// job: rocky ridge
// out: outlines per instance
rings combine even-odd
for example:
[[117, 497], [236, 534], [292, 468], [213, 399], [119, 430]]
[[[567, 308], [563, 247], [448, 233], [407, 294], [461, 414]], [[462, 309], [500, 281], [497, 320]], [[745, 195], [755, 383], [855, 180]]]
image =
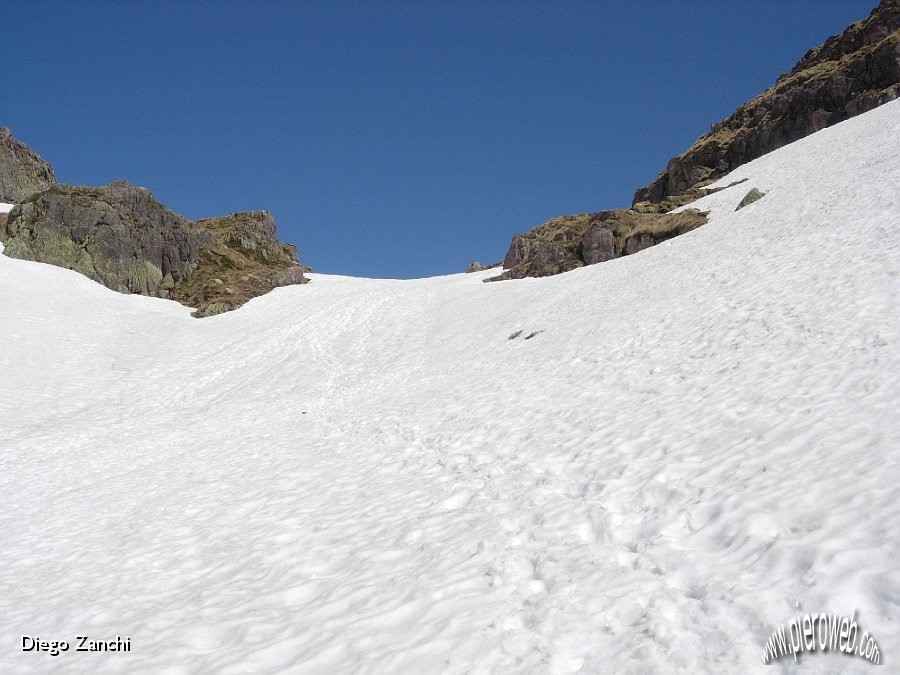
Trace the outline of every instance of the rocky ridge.
[[634, 199], [635, 207], [643, 202], [683, 204], [690, 200], [689, 190], [717, 179], [743, 164], [817, 131], [864, 112], [900, 96], [900, 0], [882, 0], [869, 17], [850, 26], [841, 34], [810, 50], [790, 72], [779, 77], [775, 85], [738, 109], [731, 116], [715, 125], [686, 151], [668, 162], [666, 169], [650, 184], [637, 190]]
[[552, 219], [527, 233], [515, 235], [503, 263], [504, 272], [485, 281], [548, 276], [632, 254], [699, 227], [706, 222], [706, 215], [694, 209], [687, 209], [678, 213], [646, 213], [631, 209], [615, 209]]
[[48, 263], [74, 270], [116, 291], [174, 299], [197, 309], [193, 315], [201, 317], [232, 310], [276, 287], [306, 283], [308, 267], [298, 264], [296, 247], [278, 241], [274, 219], [268, 211], [240, 213], [193, 222], [171, 211], [149, 191], [121, 180], [102, 187], [56, 184], [53, 168], [4, 129], [0, 134], [0, 186], [4, 191], [0, 201], [16, 204], [8, 214], [0, 214], [0, 242], [4, 243], [5, 256]]
[[[704, 224], [703, 214], [685, 211], [674, 215], [671, 211], [722, 188], [710, 189], [709, 185], [738, 166], [823, 128], [869, 110], [900, 95], [900, 0], [883, 0], [867, 19], [854, 23], [840, 35], [829, 38], [824, 44], [809, 51], [788, 74], [782, 75], [774, 86], [716, 125], [683, 154], [670, 160], [665, 171], [651, 184], [637, 191], [631, 208], [610, 210], [553, 219], [526, 233], [514, 235], [503, 263], [504, 273], [485, 281], [546, 276], [631, 254]], [[762, 196], [754, 187], [745, 199], [748, 204]]]

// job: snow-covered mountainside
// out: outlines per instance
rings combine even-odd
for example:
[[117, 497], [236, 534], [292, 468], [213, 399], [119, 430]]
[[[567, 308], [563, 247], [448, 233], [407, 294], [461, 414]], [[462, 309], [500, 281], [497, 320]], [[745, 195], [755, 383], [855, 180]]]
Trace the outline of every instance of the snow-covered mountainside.
[[[887, 667], [900, 663], [900, 364], [898, 299], [900, 262], [900, 106], [897, 100], [742, 166], [718, 184], [750, 179], [691, 205], [711, 212], [709, 225], [638, 254], [549, 278], [482, 284], [495, 271], [410, 281], [314, 276], [311, 285], [278, 289], [232, 313], [200, 321], [171, 301], [120, 295], [63, 268], [0, 258], [0, 673], [664, 673], [781, 672], [762, 663], [763, 644], [774, 627], [803, 611], [851, 614], [876, 639]], [[801, 672], [871, 672], [862, 658], [817, 653], [801, 657]], [[130, 637], [128, 653], [76, 653], [76, 635], [101, 640]], [[66, 653], [22, 651], [23, 636], [71, 643]], [[750, 186], [767, 195], [737, 212], [733, 211]]]

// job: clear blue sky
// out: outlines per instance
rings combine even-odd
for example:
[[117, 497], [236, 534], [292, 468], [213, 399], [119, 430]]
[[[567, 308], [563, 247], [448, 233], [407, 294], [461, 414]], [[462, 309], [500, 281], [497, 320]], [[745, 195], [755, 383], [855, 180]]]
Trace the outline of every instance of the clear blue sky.
[[41, 2], [4, 0], [0, 46], [0, 122], [53, 164], [62, 182], [102, 185], [120, 177], [151, 189], [166, 205], [192, 219], [261, 208], [273, 211], [282, 239], [297, 244], [302, 260], [320, 272], [404, 278], [459, 272], [471, 261], [495, 262], [503, 258], [511, 237], [555, 216], [630, 205], [634, 190], [648, 182], [711, 125], [772, 84], [810, 48], [871, 12], [878, 0], [638, 1], [497, 1], [321, 2]]

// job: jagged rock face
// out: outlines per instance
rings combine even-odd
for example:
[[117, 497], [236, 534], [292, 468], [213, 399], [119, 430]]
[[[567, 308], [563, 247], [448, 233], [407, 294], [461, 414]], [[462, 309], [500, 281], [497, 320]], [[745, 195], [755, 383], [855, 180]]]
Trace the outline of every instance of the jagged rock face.
[[0, 202], [18, 204], [35, 193], [44, 191], [56, 182], [55, 174], [51, 166], [27, 146], [14, 138], [8, 128], [0, 127]]
[[264, 294], [276, 287], [306, 283], [310, 280], [303, 274], [310, 269], [298, 263], [296, 247], [278, 241], [274, 218], [268, 211], [252, 211], [196, 221], [196, 225], [213, 236], [211, 243], [201, 247], [197, 267], [184, 282], [176, 286], [173, 297], [184, 304], [197, 308], [195, 316], [209, 316], [238, 308], [250, 299]]
[[12, 210], [5, 225], [0, 221], [0, 241], [4, 241], [7, 256], [52, 264], [78, 271], [116, 291], [170, 298], [196, 308], [195, 316], [206, 316], [232, 310], [278, 286], [307, 283], [306, 268], [298, 264], [295, 246], [278, 242], [273, 215], [263, 210], [192, 222], [169, 210], [146, 189], [135, 187], [123, 180], [100, 188], [55, 184], [43, 193], [34, 194]]
[[716, 125], [683, 154], [670, 160], [665, 171], [652, 183], [636, 192], [634, 206], [642, 202], [657, 203], [685, 192], [694, 186], [718, 178], [745, 163], [821, 129], [862, 113], [900, 96], [900, 0], [883, 0], [867, 19], [853, 24], [843, 34], [828, 39], [824, 44], [809, 51], [788, 74], [781, 76], [773, 87], [740, 108], [728, 118]]
[[135, 187], [123, 180], [102, 187], [90, 187], [56, 184], [43, 192], [32, 195], [10, 212], [8, 222], [0, 231], [7, 256], [48, 263], [75, 270], [117, 291], [171, 298], [174, 287], [196, 267], [200, 248], [213, 240], [209, 234], [167, 208], [146, 189]]
[[232, 214], [228, 216], [196, 221], [200, 225], [223, 233], [223, 243], [233, 249], [240, 250], [249, 257], [255, 258], [261, 262], [275, 262], [282, 260], [297, 261], [296, 247], [278, 241], [274, 218], [269, 211], [253, 211]]
[[696, 228], [706, 222], [705, 215], [692, 208], [678, 213], [663, 214], [626, 209], [616, 209], [553, 219], [525, 234], [515, 234], [503, 263], [504, 273], [484, 281], [548, 276], [634, 253]]

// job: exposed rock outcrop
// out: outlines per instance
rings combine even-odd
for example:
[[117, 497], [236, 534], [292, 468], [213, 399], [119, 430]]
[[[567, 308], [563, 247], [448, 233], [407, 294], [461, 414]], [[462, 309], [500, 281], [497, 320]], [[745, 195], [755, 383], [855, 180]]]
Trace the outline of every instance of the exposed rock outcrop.
[[[634, 253], [704, 224], [705, 216], [691, 209], [675, 214], [670, 212], [699, 198], [737, 184], [711, 189], [709, 184], [744, 163], [826, 127], [866, 111], [900, 96], [900, 0], [883, 0], [867, 19], [851, 25], [844, 33], [809, 51], [791, 72], [780, 77], [775, 85], [714, 127], [683, 154], [670, 160], [666, 170], [651, 184], [637, 191], [631, 208], [553, 219], [526, 234], [515, 234], [503, 264], [505, 272], [486, 281], [555, 274]], [[764, 196], [755, 188], [748, 193], [738, 209]]]
[[634, 253], [694, 229], [706, 222], [705, 214], [691, 208], [678, 213], [646, 213], [631, 209], [616, 209], [553, 219], [527, 233], [515, 235], [503, 263], [504, 273], [484, 281], [548, 276]]
[[482, 263], [476, 261], [471, 263], [466, 267], [465, 272], [470, 273], [482, 271], [498, 267], [502, 264], [500, 262], [487, 265], [483, 265]]
[[212, 235], [167, 208], [146, 189], [134, 187], [125, 181], [118, 181], [103, 187], [91, 187], [56, 184], [43, 192], [32, 195], [13, 209], [0, 235], [5, 243], [6, 256], [48, 263], [75, 270], [116, 291], [171, 298], [174, 287], [197, 266], [200, 247], [212, 243]]
[[8, 128], [0, 127], [0, 202], [16, 204], [24, 200], [34, 193], [44, 191], [56, 182], [54, 171], [50, 165], [26, 145], [14, 138]]
[[189, 306], [197, 307], [196, 316], [208, 316], [238, 308], [250, 299], [264, 294], [275, 287], [308, 283], [304, 274], [310, 268], [298, 264], [296, 247], [278, 241], [274, 219], [271, 213], [264, 211], [252, 211], [196, 221], [197, 226], [212, 236], [212, 242], [201, 247], [197, 267], [187, 278], [174, 289], [173, 298]]
[[725, 120], [717, 124], [684, 153], [670, 160], [665, 171], [652, 183], [636, 192], [633, 204], [669, 202], [667, 208], [692, 201], [685, 193], [692, 188], [716, 179], [745, 163], [821, 129], [867, 111], [900, 95], [900, 0], [883, 0], [867, 19], [854, 23], [840, 35], [829, 38], [824, 44], [809, 51], [790, 72], [781, 76], [773, 87], [740, 108]]
[[7, 256], [53, 264], [78, 271], [116, 291], [169, 298], [197, 308], [196, 316], [206, 316], [237, 308], [251, 298], [263, 294], [278, 286], [306, 283], [305, 268], [297, 263], [296, 248], [278, 241], [273, 216], [264, 210], [193, 222], [171, 211], [147, 190], [121, 180], [100, 188], [55, 184], [43, 192], [32, 195], [10, 212], [7, 223], [0, 223], [0, 237]]

